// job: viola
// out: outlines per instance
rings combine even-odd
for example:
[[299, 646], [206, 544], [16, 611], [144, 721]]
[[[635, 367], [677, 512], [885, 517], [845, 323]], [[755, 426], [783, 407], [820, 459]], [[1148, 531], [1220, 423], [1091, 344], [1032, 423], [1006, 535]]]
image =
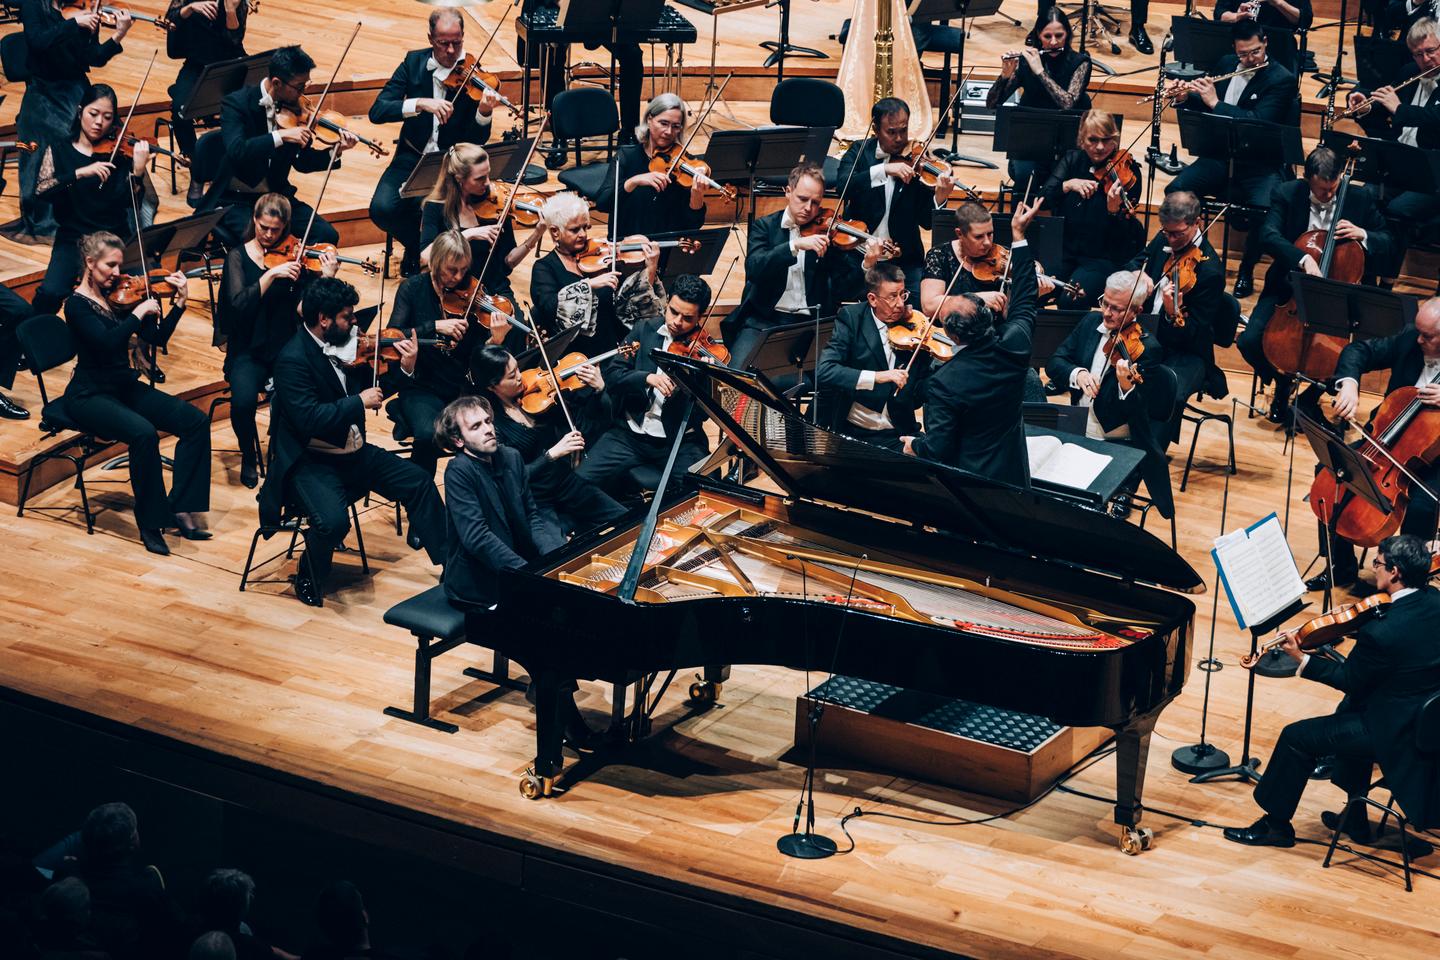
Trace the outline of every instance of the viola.
[[[999, 244], [993, 244], [990, 250], [984, 257], [968, 260], [968, 268], [977, 281], [984, 283], [1003, 282], [1002, 287], [1009, 284], [1011, 279], [1009, 275], [1010, 253], [1009, 249]], [[1084, 290], [1076, 285], [1045, 274], [1037, 261], [1036, 266], [1037, 280], [1050, 283], [1054, 289], [1066, 292], [1073, 298], [1081, 300], [1084, 296]]]
[[148, 144], [152, 155], [163, 155], [171, 158], [179, 165], [187, 168], [191, 165], [186, 158], [165, 148], [160, 146], [156, 138], [152, 136], [143, 136], [126, 133], [119, 141], [118, 151], [116, 138], [108, 137], [92, 145], [92, 151], [96, 154], [118, 154], [133, 159], [136, 145], [141, 142]]
[[1195, 242], [1180, 251], [1171, 253], [1164, 263], [1162, 273], [1170, 278], [1174, 292], [1175, 315], [1169, 319], [1175, 327], [1183, 327], [1186, 321], [1183, 304], [1183, 297], [1194, 288], [1197, 278], [1197, 265], [1209, 259]]
[[389, 152], [384, 146], [357, 133], [347, 126], [348, 118], [336, 111], [320, 111], [316, 114], [311, 99], [302, 95], [296, 104], [277, 104], [275, 118], [276, 126], [281, 129], [290, 129], [305, 126], [312, 126], [317, 141], [329, 147], [338, 143], [342, 134], [349, 133], [370, 150], [376, 157], [386, 156]]
[[1122, 206], [1128, 216], [1136, 217], [1136, 209], [1129, 197], [1129, 191], [1139, 184], [1139, 177], [1131, 155], [1128, 150], [1122, 148], [1117, 150], [1107, 161], [1092, 165], [1092, 172], [1099, 183], [1102, 194], [1107, 193], [1116, 183], [1120, 186]]
[[957, 344], [946, 335], [940, 324], [931, 322], [921, 311], [911, 310], [907, 317], [894, 324], [887, 324], [887, 337], [893, 348], [899, 350], [926, 350], [938, 361], [946, 361], [953, 357], [958, 348]]
[[730, 202], [737, 199], [737, 189], [731, 185], [722, 185], [710, 177], [711, 168], [705, 162], [694, 156], [673, 149], [669, 151], [657, 153], [651, 160], [648, 168], [650, 172], [666, 174], [682, 187], [689, 188], [697, 181], [703, 186], [718, 191]]
[[11, 150], [15, 150], [32, 153], [38, 149], [38, 144], [34, 141], [23, 141], [14, 140], [10, 141], [0, 141], [0, 151]]
[[1137, 384], [1144, 382], [1141, 372], [1136, 364], [1144, 353], [1143, 330], [1137, 318], [1132, 318], [1107, 335], [1103, 350], [1104, 355], [1112, 367], [1117, 367], [1121, 361], [1127, 362], [1131, 379]]
[[668, 353], [691, 358], [696, 358], [725, 365], [730, 363], [731, 355], [728, 349], [721, 343], [710, 336], [705, 330], [703, 326], [699, 326], [686, 340], [673, 340], [667, 348]]
[[[111, 5], [101, 5], [97, 11], [89, 0], [62, 0], [62, 13], [73, 19], [74, 15], [82, 14], [94, 11], [98, 14], [99, 24], [104, 27], [113, 28], [117, 27], [117, 18], [119, 14], [127, 12], [125, 8]], [[132, 20], [151, 23], [157, 28], [167, 32], [175, 28], [173, 22], [162, 16], [160, 17], [129, 11]]]
[[[824, 233], [829, 235], [831, 243], [842, 250], [851, 250], [863, 243], [880, 239], [867, 231], [863, 221], [839, 219], [833, 211], [823, 207], [821, 212], [813, 222], [800, 227], [801, 236], [810, 236]], [[902, 249], [890, 239], [881, 241], [883, 259], [898, 257]]]
[[[346, 366], [351, 369], [363, 367], [374, 367], [377, 375], [384, 373], [390, 363], [398, 362], [401, 358], [395, 344], [412, 339], [403, 330], [392, 328], [384, 328], [379, 333], [359, 332], [358, 337], [356, 359]], [[431, 338], [417, 337], [415, 341], [417, 345], [445, 346], [449, 343], [448, 339], [437, 337]]]
[[[585, 274], [599, 274], [615, 269], [617, 264], [639, 265], [645, 263], [644, 242], [627, 239], [616, 243], [591, 239], [586, 249], [576, 257], [581, 272]], [[676, 240], [650, 241], [658, 248], [678, 248], [686, 253], [696, 253], [701, 245], [695, 238], [681, 238]]]
[[480, 101], [487, 92], [493, 94], [501, 105], [505, 106], [513, 114], [518, 116], [521, 110], [500, 92], [498, 75], [480, 70], [475, 57], [468, 53], [464, 58], [456, 63], [442, 82], [443, 86], [452, 91], [459, 91], [463, 83], [465, 92], [473, 101]]
[[[266, 251], [263, 258], [263, 266], [268, 269], [283, 265], [287, 262], [296, 260], [299, 254], [300, 239], [290, 234], [276, 246]], [[315, 272], [322, 268], [318, 260], [324, 254], [335, 253], [337, 248], [332, 244], [306, 244], [303, 261], [305, 268]], [[366, 273], [372, 275], [378, 273], [379, 267], [371, 258], [361, 259], [337, 255], [338, 262], [359, 266]]]
[[532, 368], [521, 372], [523, 387], [519, 400], [520, 408], [534, 417], [548, 410], [556, 403], [557, 396], [556, 383], [561, 391], [574, 391], [586, 386], [576, 372], [580, 366], [598, 364], [616, 355], [627, 359], [634, 356], [639, 350], [638, 340], [620, 345], [608, 352], [589, 358], [578, 352], [567, 354], [554, 364], [553, 373], [541, 367]]
[[911, 166], [916, 178], [927, 187], [933, 189], [938, 185], [938, 179], [942, 176], [951, 174], [953, 168], [949, 163], [939, 160], [930, 155], [925, 141], [912, 140], [904, 152], [911, 160]]
[[1312, 651], [1335, 642], [1358, 629], [1371, 619], [1382, 615], [1383, 610], [1392, 600], [1390, 594], [1378, 593], [1362, 600], [1333, 609], [1328, 613], [1313, 618], [1297, 628], [1282, 633], [1255, 653], [1243, 656], [1239, 662], [1243, 668], [1252, 669], [1264, 655], [1280, 647], [1287, 638], [1293, 636], [1302, 651]]
[[442, 310], [445, 316], [452, 319], [475, 316], [480, 325], [488, 329], [496, 318], [508, 323], [514, 320], [515, 306], [510, 299], [502, 295], [487, 293], [475, 277], [471, 276], [455, 288], [445, 291], [442, 297]]

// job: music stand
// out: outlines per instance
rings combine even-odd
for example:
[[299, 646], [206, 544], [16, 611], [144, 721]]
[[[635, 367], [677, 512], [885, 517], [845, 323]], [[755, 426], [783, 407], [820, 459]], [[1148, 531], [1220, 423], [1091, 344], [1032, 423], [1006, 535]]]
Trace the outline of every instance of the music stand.
[[[544, 341], [546, 351], [552, 363], [557, 362], [568, 350], [573, 341], [579, 336], [582, 328], [578, 325], [574, 325]], [[533, 346], [515, 356], [518, 368], [522, 370], [528, 369], [541, 360], [539, 347]]]
[[[1026, 239], [1036, 261], [1042, 264], [1059, 264], [1063, 259], [1063, 249], [1065, 218], [1060, 216], [1035, 217], [1027, 229]], [[1008, 247], [1013, 244], [1010, 215], [993, 215], [994, 242]]]
[[223, 97], [243, 87], [258, 84], [267, 74], [270, 61], [275, 51], [271, 50], [256, 54], [213, 63], [206, 66], [197, 80], [187, 101], [177, 109], [178, 115], [194, 122], [219, 115]]
[[183, 252], [202, 248], [205, 239], [225, 213], [225, 207], [162, 224], [153, 225], [142, 230], [139, 236], [128, 243], [123, 251], [122, 270], [137, 271], [141, 269], [140, 248], [142, 239], [145, 252], [152, 265], [159, 264], [167, 257], [173, 254], [177, 257]]
[[504, 183], [508, 185], [513, 184], [519, 175], [535, 141], [535, 137], [528, 137], [487, 145], [485, 149], [491, 165], [490, 180]]
[[1022, 403], [1022, 419], [1025, 424], [1036, 427], [1047, 433], [1065, 434], [1081, 436], [1085, 435], [1089, 412], [1088, 407], [1037, 401]]
[[[960, 28], [952, 28], [955, 41], [953, 49], [948, 45], [935, 48], [943, 51], [944, 56], [938, 102], [943, 105], [950, 102], [951, 62], [952, 53], [956, 58], [954, 73], [956, 85], [963, 83], [965, 74], [964, 63], [965, 43], [967, 35], [967, 21], [1000, 13], [1002, 0], [909, 0], [908, 9], [912, 22], [922, 23], [939, 21], [947, 24], [951, 20], [961, 20]], [[958, 153], [958, 138], [962, 124], [963, 94], [956, 97], [949, 118], [940, 118], [937, 125], [941, 134], [948, 123], [951, 143], [950, 154]]]
[[730, 233], [729, 227], [716, 227], [689, 231], [674, 231], [649, 235], [649, 240], [658, 241], [693, 239], [699, 243], [699, 248], [693, 254], [678, 247], [662, 249], [659, 276], [668, 288], [676, 277], [687, 274], [703, 277], [713, 273]]
[[1419, 302], [1417, 298], [1370, 286], [1346, 283], [1293, 270], [1290, 277], [1301, 323], [1306, 331], [1350, 338], [1355, 341], [1393, 336], [1414, 322]]
[[[745, 370], [761, 373], [778, 385], [786, 378], [794, 378], [797, 382], [803, 382], [804, 375], [813, 372], [818, 362], [818, 357], [833, 332], [835, 317], [780, 325], [767, 329], [745, 364]], [[794, 387], [786, 388], [787, 394]]]
[[[1235, 182], [1236, 157], [1243, 157], [1248, 165], [1278, 169], [1303, 163], [1304, 159], [1299, 127], [1187, 109], [1178, 110], [1182, 146], [1193, 157], [1210, 159], [1226, 164], [1226, 186]], [[1232, 213], [1263, 214], [1265, 210], [1230, 203], [1226, 212], [1222, 248], [1222, 263], [1228, 253], [1229, 225]]]
[[406, 199], [423, 199], [431, 193], [440, 175], [445, 157], [445, 152], [436, 151], [424, 155], [417, 164], [398, 192], [400, 197]]
[[1225, 56], [1235, 53], [1232, 24], [1189, 16], [1172, 16], [1170, 32], [1172, 39], [1172, 61], [1190, 65], [1210, 73], [1218, 61]]
[[817, 163], [823, 161], [835, 131], [834, 127], [767, 126], [758, 128], [714, 131], [708, 143], [704, 159], [711, 168], [711, 177], [718, 182], [745, 183], [750, 197], [747, 224], [753, 223], [755, 212], [755, 182], [758, 178], [787, 176], [794, 167], [809, 158], [816, 158]]
[[[1138, 471], [1145, 454], [1137, 447], [1117, 442], [1093, 439], [1085, 436], [1085, 423], [1088, 418], [1088, 407], [1068, 407], [1047, 403], [1023, 403], [1022, 416], [1026, 436], [1053, 436], [1062, 441], [1106, 457], [1110, 460], [1095, 479], [1083, 489], [1031, 477], [1032, 486], [1050, 496], [1077, 503], [1089, 509], [1098, 510], [1117, 496]], [[1080, 415], [1078, 434], [1059, 427], [1075, 414], [1059, 412], [1071, 409]]]

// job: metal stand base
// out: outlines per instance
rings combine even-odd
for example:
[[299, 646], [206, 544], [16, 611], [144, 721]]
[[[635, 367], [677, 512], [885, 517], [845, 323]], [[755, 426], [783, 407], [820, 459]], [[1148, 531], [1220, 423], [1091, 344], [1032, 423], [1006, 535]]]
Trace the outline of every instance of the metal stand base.
[[773, 66], [786, 56], [797, 56], [821, 59], [829, 59], [828, 54], [812, 48], [797, 46], [777, 41], [762, 41], [759, 46], [772, 52], [763, 65], [766, 69]]
[[834, 841], [821, 835], [808, 833], [793, 833], [781, 837], [777, 842], [777, 849], [786, 856], [801, 859], [823, 859], [835, 855], [839, 849]]
[[1260, 763], [1259, 758], [1250, 758], [1242, 763], [1241, 765], [1208, 771], [1192, 777], [1191, 783], [1206, 783], [1224, 777], [1232, 776], [1258, 784], [1262, 778], [1258, 770]]
[[1182, 772], [1193, 776], [1230, 767], [1230, 758], [1226, 752], [1207, 742], [1203, 742], [1178, 749], [1172, 753], [1171, 765]]

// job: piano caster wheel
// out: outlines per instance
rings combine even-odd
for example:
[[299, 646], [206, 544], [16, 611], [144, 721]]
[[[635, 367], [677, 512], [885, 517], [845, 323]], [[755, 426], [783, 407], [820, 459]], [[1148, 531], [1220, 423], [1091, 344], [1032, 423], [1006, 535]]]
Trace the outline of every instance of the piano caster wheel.
[[1153, 839], [1153, 831], [1148, 828], [1128, 828], [1123, 828], [1119, 840], [1120, 849], [1127, 855], [1134, 856], [1151, 847]]
[[547, 778], [541, 778], [528, 769], [521, 777], [518, 785], [521, 796], [529, 800], [534, 800], [551, 796], [553, 781]]
[[717, 703], [723, 685], [715, 682], [700, 680], [692, 683], [689, 688], [689, 700], [694, 703]]

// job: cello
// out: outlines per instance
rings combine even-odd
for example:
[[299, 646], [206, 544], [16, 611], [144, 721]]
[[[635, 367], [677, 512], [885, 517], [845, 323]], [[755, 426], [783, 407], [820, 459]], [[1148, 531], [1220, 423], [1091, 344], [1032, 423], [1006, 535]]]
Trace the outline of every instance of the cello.
[[[1322, 380], [1334, 375], [1341, 350], [1350, 342], [1346, 337], [1306, 331], [1300, 319], [1297, 300], [1293, 297], [1277, 307], [1264, 332], [1262, 343], [1265, 356], [1280, 374], [1287, 375], [1302, 374], [1308, 378]], [[1327, 278], [1353, 284], [1361, 280], [1365, 267], [1365, 251], [1358, 240], [1338, 240], [1336, 235], [1355, 162], [1352, 156], [1347, 162], [1334, 201], [1334, 210], [1328, 230], [1306, 231], [1295, 242], [1295, 247], [1312, 257], [1319, 266], [1321, 275]]]

